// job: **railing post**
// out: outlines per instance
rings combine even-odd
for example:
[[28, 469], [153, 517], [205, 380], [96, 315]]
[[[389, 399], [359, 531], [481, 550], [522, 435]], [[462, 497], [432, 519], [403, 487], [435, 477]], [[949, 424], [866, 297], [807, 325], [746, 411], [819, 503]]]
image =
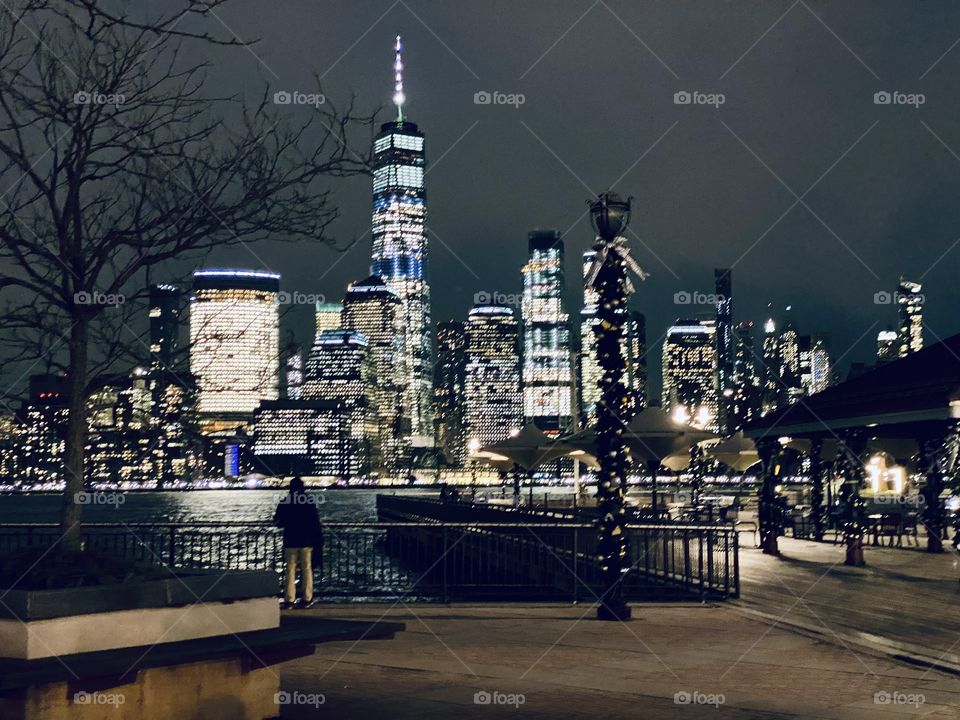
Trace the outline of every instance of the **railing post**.
[[708, 577], [708, 587], [713, 588], [716, 584], [714, 576], [714, 529], [707, 529], [707, 555]]
[[573, 529], [573, 596], [572, 600], [575, 605], [578, 601], [578, 594], [579, 578], [578, 574], [579, 570], [578, 563], [578, 534], [579, 528], [575, 527]]
[[176, 531], [176, 526], [170, 525], [168, 529], [169, 550], [168, 551], [168, 567], [173, 568], [175, 564], [175, 553]]
[[449, 604], [448, 583], [448, 578], [447, 574], [448, 564], [448, 556], [447, 552], [448, 546], [448, 529], [446, 525], [443, 526], [443, 546], [442, 550], [443, 554], [442, 558], [443, 562], [442, 574], [443, 580], [443, 600], [445, 604]]
[[735, 527], [732, 532], [733, 546], [734, 570], [734, 584], [735, 592], [734, 597], [740, 598], [740, 587], [739, 564], [739, 540]]
[[704, 546], [702, 533], [703, 533], [702, 529], [698, 531], [698, 565], [699, 587], [699, 598], [702, 603], [705, 599], [704, 584], [703, 560]]

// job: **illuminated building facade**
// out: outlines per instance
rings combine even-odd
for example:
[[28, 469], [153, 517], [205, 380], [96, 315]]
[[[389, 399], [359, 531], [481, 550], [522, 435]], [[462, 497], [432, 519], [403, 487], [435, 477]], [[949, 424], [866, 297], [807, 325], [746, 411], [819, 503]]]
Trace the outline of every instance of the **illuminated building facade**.
[[762, 351], [762, 366], [761, 370], [762, 390], [761, 415], [764, 415], [774, 410], [781, 405], [782, 387], [780, 377], [782, 367], [780, 343], [777, 333], [776, 324], [773, 318], [768, 318], [764, 325], [764, 335]]
[[[596, 336], [594, 329], [596, 324], [597, 294], [595, 289], [587, 287], [584, 291], [584, 303], [580, 313], [580, 349], [578, 365], [578, 387], [579, 409], [583, 422], [589, 422], [594, 415], [596, 404], [600, 397], [599, 381], [602, 374], [596, 359]], [[633, 399], [632, 412], [637, 412], [647, 406], [647, 394], [646, 329], [644, 314], [629, 310], [623, 329], [622, 351], [626, 366], [623, 381]], [[583, 274], [585, 278], [597, 253], [592, 250], [587, 250], [582, 257]]]
[[523, 408], [521, 397], [518, 324], [512, 309], [504, 305], [475, 305], [469, 314], [465, 327], [466, 346], [465, 353], [465, 423], [468, 452], [504, 439], [522, 426]]
[[826, 338], [815, 336], [809, 341], [809, 380], [804, 384], [808, 395], [812, 395], [821, 392], [829, 387], [832, 382], [832, 364]]
[[353, 430], [353, 417], [343, 400], [285, 400], [263, 401], [255, 412], [253, 453], [255, 466], [260, 471], [272, 476], [309, 475], [348, 479], [367, 471], [362, 453], [358, 455]]
[[898, 287], [896, 297], [899, 314], [899, 342], [898, 353], [900, 357], [904, 357], [923, 348], [923, 322], [922, 313], [924, 298], [922, 292], [922, 286], [918, 283], [906, 281], [901, 278]]
[[564, 308], [563, 298], [564, 282], [564, 246], [559, 234], [551, 230], [539, 230], [528, 233], [529, 260], [522, 268], [523, 286], [521, 315], [523, 324], [523, 401], [525, 422], [534, 422], [542, 431], [556, 433], [568, 429], [572, 421], [573, 387], [572, 357], [570, 347], [569, 317]]
[[198, 386], [198, 410], [203, 417], [250, 417], [260, 401], [277, 399], [279, 386], [279, 311], [277, 301], [280, 276], [269, 272], [241, 270], [202, 270], [194, 273], [190, 315], [190, 368]]
[[300, 399], [310, 401], [318, 400], [341, 404], [344, 428], [343, 441], [335, 445], [323, 440], [322, 446], [330, 448], [336, 447], [336, 453], [344, 453], [347, 460], [325, 457], [315, 461], [318, 469], [336, 466], [350, 475], [367, 474], [380, 466], [380, 430], [377, 386], [374, 381], [374, 367], [367, 339], [359, 333], [350, 330], [324, 331], [315, 339], [305, 367], [305, 377]]
[[716, 323], [712, 318], [708, 320], [680, 320], [668, 329], [663, 345], [662, 378], [663, 406], [673, 417], [700, 427], [713, 430], [717, 430], [718, 404], [716, 334]]
[[466, 389], [466, 340], [464, 323], [459, 321], [445, 321], [437, 324], [437, 357], [435, 367], [434, 390], [438, 445], [449, 462], [462, 463], [466, 456], [465, 413]]
[[758, 360], [752, 332], [753, 322], [743, 322], [738, 324], [734, 332], [734, 359], [733, 386], [730, 398], [731, 415], [727, 430], [733, 432], [741, 429], [747, 424], [760, 416], [762, 391], [760, 374], [758, 370]]
[[898, 332], [888, 329], [879, 332], [877, 336], [877, 364], [883, 364], [894, 360], [899, 357], [899, 350], [900, 346]]
[[17, 483], [21, 488], [28, 489], [62, 482], [63, 460], [67, 419], [67, 410], [65, 392], [67, 386], [62, 376], [36, 375], [29, 379], [29, 397], [18, 413], [15, 446], [17, 469]]
[[341, 318], [342, 306], [338, 303], [320, 303], [318, 302], [315, 307], [315, 336], [327, 330], [337, 330], [342, 329]]
[[399, 318], [400, 300], [379, 276], [371, 276], [349, 286], [343, 302], [342, 319], [343, 329], [357, 332], [366, 339], [373, 370], [373, 389], [378, 410], [380, 459], [383, 468], [393, 470], [398, 467], [406, 447], [405, 440], [410, 434], [408, 419], [402, 411], [402, 387], [403, 369], [399, 363], [400, 335]]
[[718, 427], [726, 433], [730, 424], [728, 419], [732, 412], [732, 400], [734, 392], [734, 352], [732, 290], [732, 270], [728, 268], [719, 268], [714, 270], [716, 311], [716, 331], [719, 407]]
[[175, 286], [167, 284], [157, 284], [149, 287], [149, 333], [151, 360], [151, 368], [156, 369], [168, 370], [173, 369], [176, 362], [176, 355], [180, 325], [180, 292]]
[[371, 274], [382, 278], [399, 299], [399, 341], [398, 366], [402, 374], [403, 412], [409, 422], [410, 432], [420, 444], [432, 442], [433, 432], [433, 349], [429, 285], [427, 279], [428, 250], [425, 229], [426, 205], [424, 136], [415, 123], [404, 120], [403, 105], [401, 45], [397, 37], [395, 65], [397, 120], [382, 124], [380, 133], [374, 138], [372, 235], [373, 239]]

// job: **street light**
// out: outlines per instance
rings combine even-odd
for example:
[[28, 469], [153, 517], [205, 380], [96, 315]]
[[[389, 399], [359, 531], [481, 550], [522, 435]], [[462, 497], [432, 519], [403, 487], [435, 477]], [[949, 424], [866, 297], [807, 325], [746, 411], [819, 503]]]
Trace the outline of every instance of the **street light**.
[[598, 620], [627, 620], [632, 613], [623, 596], [622, 582], [630, 566], [625, 524], [625, 491], [628, 456], [622, 433], [624, 424], [623, 419], [629, 416], [630, 398], [623, 382], [625, 364], [622, 349], [623, 326], [627, 313], [627, 302], [632, 286], [627, 276], [627, 267], [636, 265], [629, 256], [622, 234], [631, 219], [630, 199], [624, 200], [614, 193], [602, 193], [590, 206], [592, 222], [600, 241], [594, 246], [596, 257], [587, 278], [587, 284], [597, 291], [598, 301], [595, 326], [597, 362], [601, 370], [599, 385], [601, 396], [596, 409], [596, 440], [600, 466], [597, 491], [599, 514], [597, 522], [598, 540], [597, 552], [603, 580], [603, 592], [597, 612]]

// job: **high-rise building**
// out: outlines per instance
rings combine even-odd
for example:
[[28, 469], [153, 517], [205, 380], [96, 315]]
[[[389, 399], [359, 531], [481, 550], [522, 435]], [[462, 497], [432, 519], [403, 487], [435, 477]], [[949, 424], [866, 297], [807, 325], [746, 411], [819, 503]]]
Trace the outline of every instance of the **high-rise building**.
[[922, 313], [924, 298], [922, 292], [922, 286], [918, 283], [907, 281], [901, 278], [897, 289], [896, 300], [899, 312], [899, 344], [898, 353], [900, 357], [904, 357], [923, 348], [923, 324]]
[[752, 332], [753, 322], [742, 322], [736, 326], [735, 335], [733, 388], [730, 392], [731, 408], [731, 421], [728, 425], [727, 432], [740, 430], [760, 415], [762, 395], [761, 380], [758, 368], [758, 360]]
[[504, 305], [475, 305], [470, 312], [465, 326], [466, 344], [465, 385], [465, 422], [468, 451], [506, 439], [512, 432], [520, 429], [524, 417], [520, 390], [521, 386], [520, 365], [518, 351], [518, 324], [512, 309]]
[[699, 427], [713, 430], [717, 429], [718, 404], [717, 375], [716, 328], [714, 318], [698, 320], [679, 320], [668, 329], [663, 345], [662, 378], [663, 407], [679, 420], [688, 421]]
[[[600, 398], [599, 382], [602, 374], [596, 355], [596, 336], [594, 329], [597, 322], [597, 291], [590, 287], [584, 287], [584, 303], [580, 313], [580, 349], [578, 361], [578, 401], [580, 415], [584, 422], [588, 422], [594, 417], [596, 405]], [[647, 405], [647, 377], [645, 316], [639, 312], [627, 311], [628, 315], [624, 323], [624, 332], [622, 340], [622, 351], [626, 366], [622, 381], [633, 401], [631, 411], [635, 413]], [[596, 251], [588, 250], [583, 253], [582, 262], [583, 273], [585, 279], [596, 256]]]
[[762, 391], [761, 414], [764, 415], [778, 408], [782, 403], [782, 387], [781, 380], [782, 364], [780, 340], [774, 319], [770, 316], [764, 324], [764, 335], [762, 349], [761, 385]]
[[564, 284], [564, 252], [563, 241], [555, 230], [535, 230], [528, 234], [529, 261], [522, 267], [523, 287], [521, 315], [523, 326], [523, 400], [525, 421], [534, 423], [545, 432], [558, 433], [569, 428], [572, 420], [573, 388], [572, 358], [570, 347], [569, 317], [564, 308], [563, 298]]
[[433, 350], [429, 285], [427, 279], [428, 250], [425, 229], [426, 204], [424, 135], [415, 124], [404, 119], [403, 106], [401, 43], [397, 37], [395, 66], [397, 119], [383, 124], [374, 141], [372, 234], [373, 240], [371, 274], [382, 278], [399, 299], [399, 362], [406, 376], [402, 381], [403, 408], [416, 444], [430, 444], [433, 433], [432, 408]]
[[315, 309], [315, 336], [327, 330], [337, 330], [342, 329], [341, 318], [342, 306], [338, 303], [323, 303], [317, 302]]
[[37, 487], [63, 481], [63, 457], [68, 413], [65, 392], [65, 378], [58, 375], [36, 375], [29, 378], [29, 398], [20, 409], [17, 419], [18, 428], [15, 443], [18, 473], [18, 484], [23, 488]]
[[284, 355], [285, 397], [289, 399], [299, 399], [300, 395], [300, 391], [303, 381], [303, 355], [301, 350], [297, 347], [290, 347]]
[[806, 392], [811, 395], [818, 393], [828, 388], [832, 383], [833, 370], [826, 337], [821, 336], [814, 336], [811, 341], [810, 354], [810, 379]]
[[[803, 372], [801, 368], [801, 338], [793, 324], [789, 312], [791, 308], [788, 305], [785, 325], [779, 336], [780, 366], [779, 371], [779, 387], [780, 399], [778, 405], [794, 403], [798, 398], [804, 395], [805, 391], [802, 379]], [[806, 340], [808, 355], [809, 353], [809, 336]]]
[[279, 382], [279, 314], [277, 302], [280, 276], [270, 272], [241, 270], [202, 270], [194, 273], [190, 315], [190, 367], [198, 386], [198, 411], [204, 416], [251, 416], [260, 401], [277, 399]]
[[390, 470], [396, 469], [405, 450], [404, 438], [409, 437], [410, 429], [402, 409], [402, 382], [406, 375], [399, 351], [400, 337], [399, 317], [400, 299], [377, 275], [349, 285], [343, 302], [342, 319], [343, 329], [357, 332], [366, 339], [373, 370], [373, 381], [379, 415], [379, 443], [381, 451], [380, 460], [384, 468]]
[[149, 287], [149, 330], [151, 365], [153, 369], [172, 370], [176, 362], [176, 355], [180, 325], [180, 292], [175, 286], [167, 284], [156, 284]]
[[878, 332], [877, 339], [877, 364], [883, 364], [892, 361], [898, 358], [900, 349], [899, 336], [897, 332], [889, 329]]
[[341, 403], [347, 436], [337, 453], [346, 448], [350, 459], [347, 467], [351, 475], [369, 473], [380, 466], [380, 428], [379, 409], [377, 405], [378, 392], [374, 378], [374, 365], [367, 339], [360, 333], [350, 330], [324, 331], [315, 339], [305, 367], [305, 378], [301, 390], [301, 400], [315, 400]]
[[466, 456], [465, 417], [466, 387], [466, 340], [464, 323], [457, 321], [445, 321], [437, 323], [437, 356], [435, 368], [434, 385], [435, 408], [437, 417], [437, 436], [438, 444], [448, 461], [462, 463]]
[[342, 400], [293, 400], [263, 401], [255, 412], [253, 452], [254, 461], [258, 470], [276, 476], [295, 474], [321, 476], [347, 480], [366, 471], [364, 452], [357, 453], [357, 443], [353, 435], [353, 414]]
[[717, 360], [718, 378], [718, 391], [720, 395], [718, 402], [719, 412], [718, 425], [724, 433], [729, 432], [729, 422], [728, 417], [732, 412], [732, 401], [734, 386], [734, 348], [732, 306], [732, 270], [728, 268], [716, 268], [714, 272], [715, 283]]

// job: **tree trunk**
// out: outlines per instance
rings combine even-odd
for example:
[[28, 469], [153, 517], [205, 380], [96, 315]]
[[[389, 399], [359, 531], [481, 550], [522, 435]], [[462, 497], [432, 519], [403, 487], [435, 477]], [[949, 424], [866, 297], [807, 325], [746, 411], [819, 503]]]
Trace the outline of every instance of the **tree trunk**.
[[87, 435], [86, 401], [88, 324], [86, 320], [74, 320], [69, 339], [69, 374], [67, 380], [67, 425], [66, 429], [63, 466], [65, 482], [61, 520], [62, 543], [65, 549], [78, 552], [81, 548], [81, 521], [82, 502], [79, 495], [84, 491], [85, 450]]

